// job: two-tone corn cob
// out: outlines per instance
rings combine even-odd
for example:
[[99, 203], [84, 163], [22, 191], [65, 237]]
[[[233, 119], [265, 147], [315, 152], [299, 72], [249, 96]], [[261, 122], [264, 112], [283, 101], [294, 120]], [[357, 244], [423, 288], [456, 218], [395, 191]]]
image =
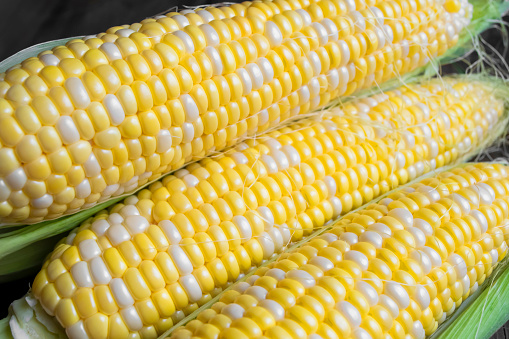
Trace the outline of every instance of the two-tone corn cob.
[[422, 338], [432, 333], [491, 273], [493, 269], [507, 254], [509, 199], [509, 166], [481, 163], [476, 165], [460, 166], [392, 193], [386, 198], [344, 218], [330, 230], [292, 251], [281, 256], [277, 261], [257, 270], [255, 274], [222, 295], [219, 302], [201, 313], [184, 328], [176, 329], [171, 338], [222, 338], [226, 339], [269, 338], [279, 339], [302, 338]]
[[471, 18], [472, 6], [465, 0], [429, 1], [425, 0], [373, 1], [290, 1], [278, 0], [237, 4], [231, 6], [173, 13], [126, 27], [115, 27], [99, 35], [69, 42], [21, 63], [0, 76], [0, 216], [3, 223], [35, 222], [75, 212], [134, 189], [186, 163], [272, 127], [292, 116], [308, 112], [341, 95], [346, 95], [408, 72], [426, 63], [432, 57], [442, 54], [458, 40], [458, 34]]
[[57, 246], [34, 281], [32, 291], [48, 314], [55, 316], [71, 338], [101, 338], [154, 337], [197, 308], [226, 286], [286, 247], [289, 243], [299, 240], [337, 217], [422, 174], [460, 159], [482, 142], [483, 136], [493, 131], [505, 105], [482, 83], [467, 83], [450, 79], [423, 85], [416, 85], [347, 104], [342, 110], [334, 109], [319, 119], [306, 121], [273, 132], [262, 138], [248, 141], [235, 149], [212, 159], [205, 159], [165, 178], [86, 222]]

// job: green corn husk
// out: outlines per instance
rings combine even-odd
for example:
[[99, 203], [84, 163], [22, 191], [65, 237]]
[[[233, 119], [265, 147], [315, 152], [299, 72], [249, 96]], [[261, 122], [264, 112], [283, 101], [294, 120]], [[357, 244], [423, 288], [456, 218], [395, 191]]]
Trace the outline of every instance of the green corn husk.
[[[2, 233], [0, 233], [0, 283], [8, 281], [25, 276], [32, 273], [38, 269], [47, 254], [51, 252], [55, 244], [62, 238], [72, 229], [80, 225], [83, 221], [109, 206], [122, 200], [125, 196], [122, 196], [109, 201], [95, 206], [91, 208], [67, 217], [26, 226]], [[31, 246], [30, 250], [22, 250], [29, 246]]]
[[65, 332], [58, 322], [54, 317], [48, 316], [42, 308], [39, 302], [32, 296], [28, 294], [26, 296], [12, 303], [9, 309], [9, 317], [0, 320], [0, 336], [2, 339], [21, 338], [49, 338], [62, 339], [67, 338]]
[[466, 29], [466, 33], [461, 35], [456, 46], [446, 52], [439, 60], [442, 65], [457, 61], [462, 56], [469, 54], [477, 48], [478, 44], [479, 34], [489, 28], [494, 24], [499, 23], [503, 23], [502, 17], [509, 11], [509, 2], [506, 0], [468, 0], [474, 7], [473, 15], [471, 23]]
[[444, 322], [429, 339], [454, 339], [458, 338], [467, 339], [488, 339], [505, 323], [509, 320], [509, 258], [507, 257], [495, 267], [491, 276], [483, 283], [478, 290], [474, 293], [455, 311], [451, 317]]
[[[8, 228], [0, 228], [0, 282], [9, 281], [32, 273], [36, 268], [40, 266], [44, 258], [51, 250], [57, 241], [72, 229], [97, 212], [110, 206], [119, 201], [128, 194], [121, 196], [72, 215], [62, 217], [58, 219], [30, 225], [19, 225]], [[410, 83], [423, 78], [436, 75], [439, 66], [450, 62], [475, 49], [475, 37], [495, 22], [509, 9], [509, 2], [502, 0], [470, 0], [474, 7], [472, 22], [463, 32], [459, 39], [458, 44], [436, 60], [432, 60], [429, 64], [402, 77], [391, 80], [374, 89], [366, 90], [356, 94], [356, 98], [391, 89], [402, 84]], [[66, 38], [36, 45], [22, 51], [1, 62], [0, 63], [0, 72], [19, 63], [26, 58], [37, 55], [43, 50], [64, 44], [74, 38]], [[330, 106], [349, 100], [349, 98], [342, 98], [331, 102]], [[143, 188], [139, 187], [129, 195]], [[26, 250], [27, 246], [31, 246], [30, 250]]]

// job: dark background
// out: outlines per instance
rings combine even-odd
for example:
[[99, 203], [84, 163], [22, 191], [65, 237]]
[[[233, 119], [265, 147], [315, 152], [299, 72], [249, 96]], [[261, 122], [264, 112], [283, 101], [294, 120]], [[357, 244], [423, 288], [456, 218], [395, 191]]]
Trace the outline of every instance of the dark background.
[[[0, 0], [0, 61], [21, 50], [35, 44], [51, 40], [83, 35], [97, 34], [113, 26], [138, 22], [146, 18], [179, 7], [201, 5], [216, 2], [212, 0], [169, 1], [165, 0]], [[27, 278], [0, 284], [1, 295], [0, 302], [0, 318], [6, 317], [9, 303], [24, 295], [33, 280], [32, 276]], [[501, 55], [509, 62], [503, 41], [504, 35], [499, 27], [485, 32], [481, 39], [498, 51], [499, 56], [493, 56], [499, 68], [503, 67]], [[506, 137], [474, 160], [490, 160], [508, 154], [509, 144]], [[478, 58], [474, 53], [468, 56], [467, 61], [445, 67], [443, 73], [456, 72], [464, 70]], [[492, 339], [509, 338], [509, 327], [507, 323]], [[508, 17], [504, 17], [504, 25], [509, 22]], [[509, 75], [509, 70], [505, 69], [504, 73]]]
[[187, 2], [183, 0], [174, 1], [162, 0], [0, 0], [0, 12], [2, 19], [0, 23], [0, 61], [20, 50], [38, 43], [56, 39], [84, 35], [97, 34], [113, 26], [133, 23], [169, 10], [177, 6], [191, 5], [195, 6], [213, 2], [204, 0], [191, 0]]

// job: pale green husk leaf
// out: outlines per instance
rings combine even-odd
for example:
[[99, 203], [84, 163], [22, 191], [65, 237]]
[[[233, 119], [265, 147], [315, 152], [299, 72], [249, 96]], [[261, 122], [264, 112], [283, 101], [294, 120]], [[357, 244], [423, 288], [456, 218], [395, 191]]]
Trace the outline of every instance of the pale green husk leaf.
[[509, 320], [509, 258], [507, 257], [495, 267], [493, 273], [477, 291], [473, 294], [456, 310], [451, 317], [444, 322], [429, 339], [488, 339], [505, 323]]

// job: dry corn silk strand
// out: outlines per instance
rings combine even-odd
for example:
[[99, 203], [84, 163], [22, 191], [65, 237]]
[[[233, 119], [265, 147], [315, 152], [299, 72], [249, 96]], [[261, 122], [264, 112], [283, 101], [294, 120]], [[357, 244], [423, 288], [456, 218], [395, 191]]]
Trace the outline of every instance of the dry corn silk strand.
[[[273, 260], [288, 247], [327, 227], [329, 222], [426, 173], [460, 161], [498, 135], [505, 125], [504, 102], [487, 82], [465, 77], [438, 79], [418, 85], [412, 85], [345, 104], [342, 108], [334, 108], [313, 119], [306, 119], [241, 144], [229, 151], [187, 166], [85, 222], [57, 245], [37, 276], [27, 297], [13, 304], [8, 331], [16, 336], [37, 331], [54, 336], [65, 334], [71, 338], [125, 338], [130, 337], [155, 338], [220, 293], [225, 288], [268, 260]], [[285, 265], [288, 254], [282, 254], [277, 265]], [[41, 320], [33, 315], [45, 313]], [[28, 321], [21, 321], [23, 313]]]
[[0, 75], [0, 110], [2, 117], [0, 128], [0, 221], [4, 224], [24, 224], [53, 219], [85, 209], [138, 188], [183, 165], [274, 127], [294, 116], [303, 115], [326, 105], [332, 100], [410, 73], [455, 45], [473, 15], [473, 6], [465, 0], [430, 1], [295, 1], [276, 0], [236, 4], [170, 13], [130, 25], [113, 27], [101, 34], [73, 40], [20, 62]]

